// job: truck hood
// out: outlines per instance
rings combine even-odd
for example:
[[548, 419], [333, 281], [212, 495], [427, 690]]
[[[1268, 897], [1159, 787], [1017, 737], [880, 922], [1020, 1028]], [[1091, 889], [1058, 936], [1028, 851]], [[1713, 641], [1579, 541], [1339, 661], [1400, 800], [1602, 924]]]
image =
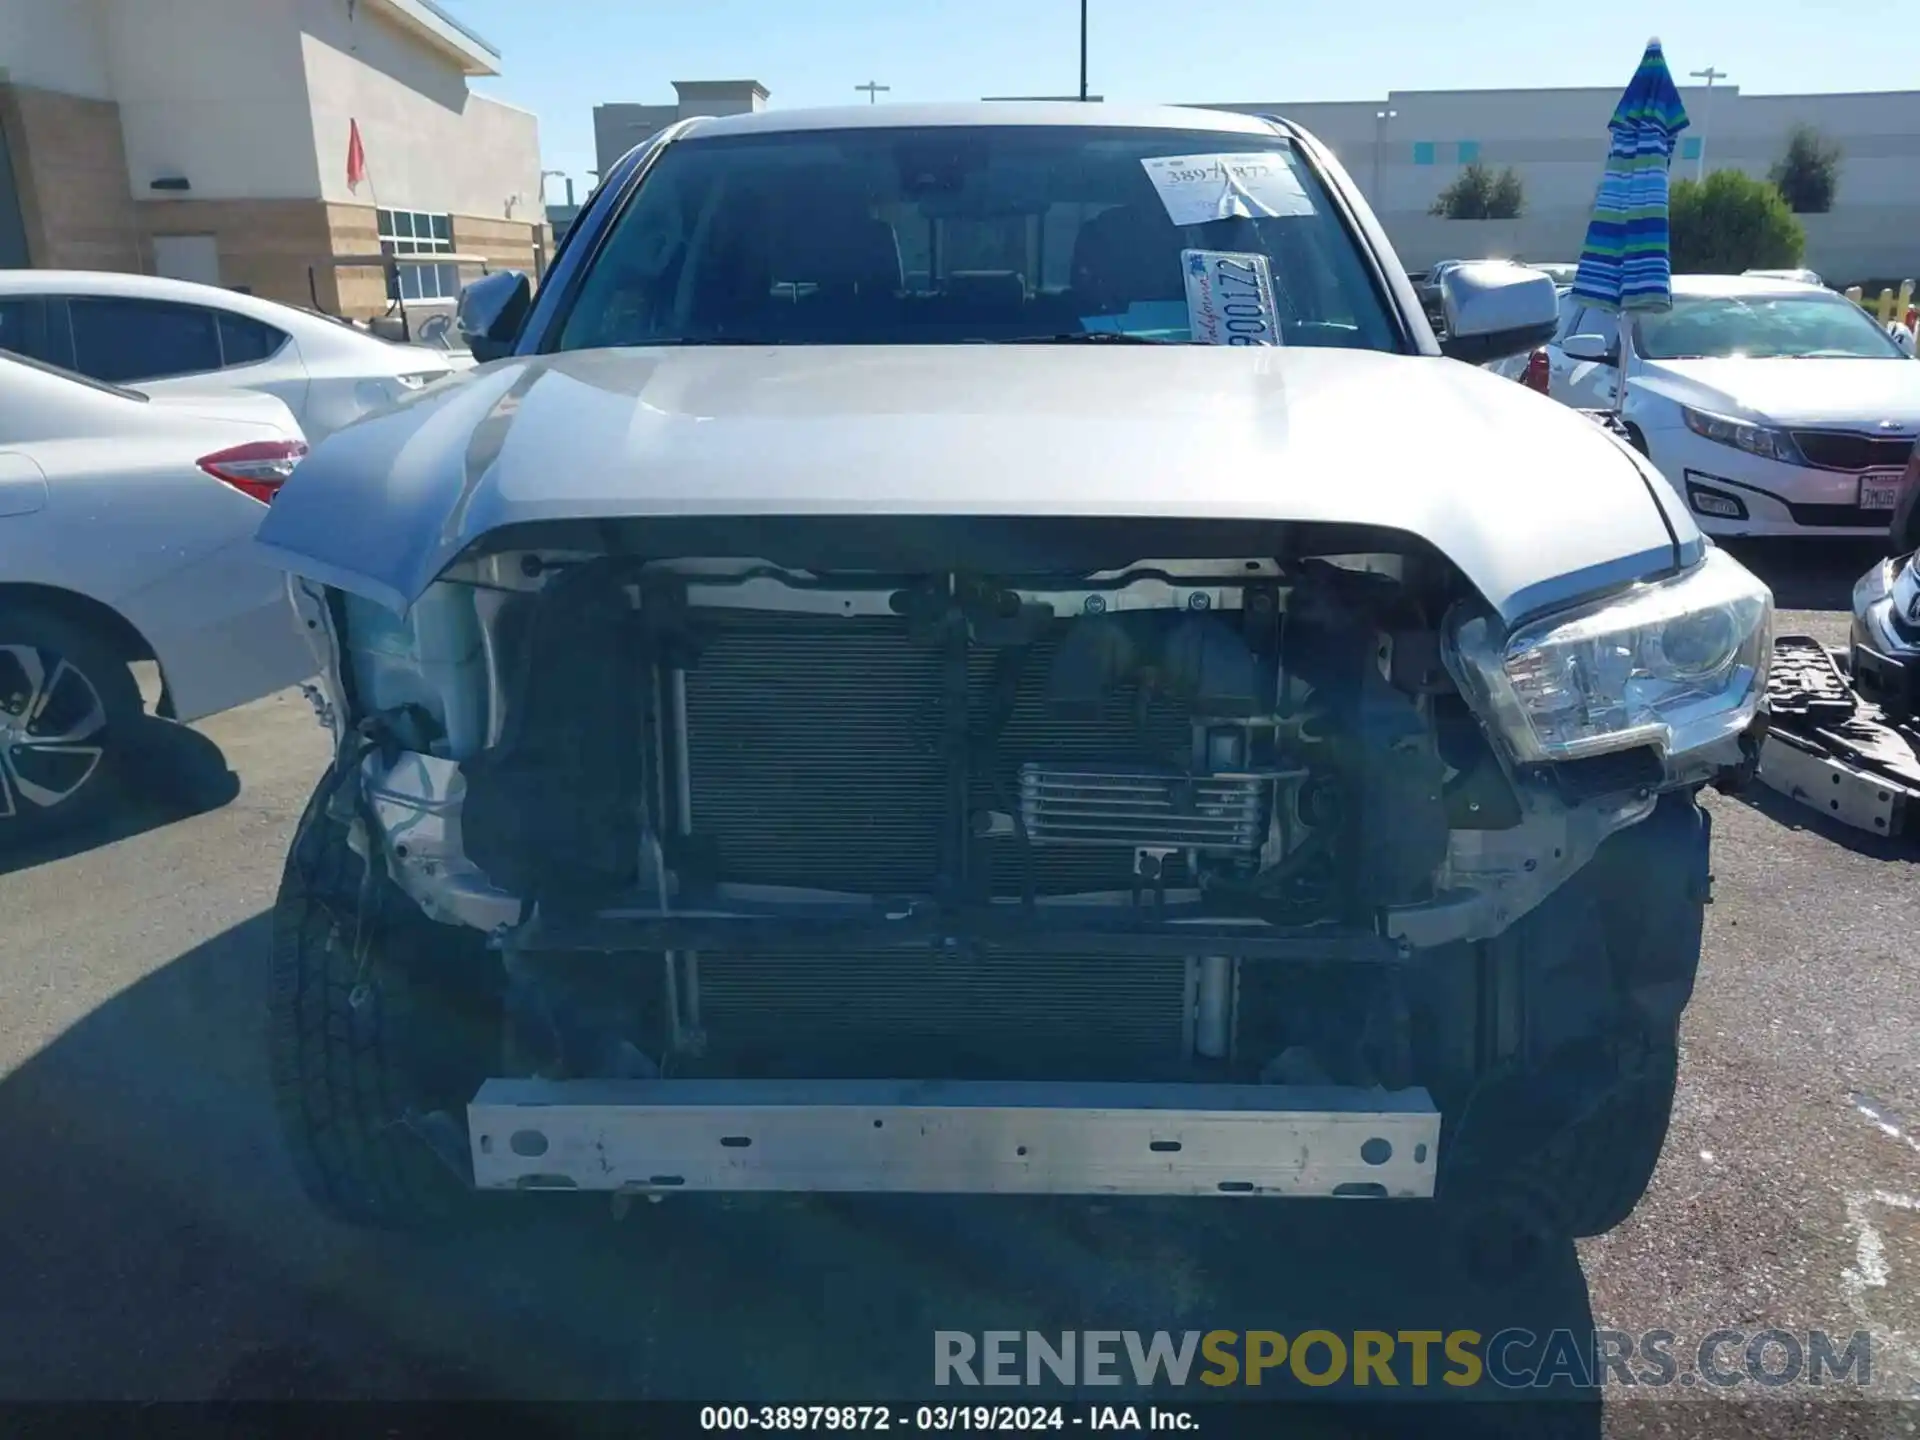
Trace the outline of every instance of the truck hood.
[[468, 546], [497, 527], [547, 520], [696, 515], [969, 515], [1237, 519], [1372, 524], [1414, 533], [1449, 557], [1506, 620], [1668, 570], [1699, 538], [1682, 513], [1655, 500], [1656, 475], [1592, 421], [1481, 369], [1449, 360], [1334, 349], [960, 345], [929, 347], [699, 347], [584, 351], [494, 362], [463, 373], [326, 438], [280, 492], [257, 536], [275, 564], [402, 611]]
[[1920, 364], [1910, 359], [1713, 359], [1646, 361], [1630, 383], [1646, 387], [1678, 403], [1757, 423], [1787, 426], [1877, 426], [1881, 421], [1897, 421], [1904, 433], [1920, 432]]

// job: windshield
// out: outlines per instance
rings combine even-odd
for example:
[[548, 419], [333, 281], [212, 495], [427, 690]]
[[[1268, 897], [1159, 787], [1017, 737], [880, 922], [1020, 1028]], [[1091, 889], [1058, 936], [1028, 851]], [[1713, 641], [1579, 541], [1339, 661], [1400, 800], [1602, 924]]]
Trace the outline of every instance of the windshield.
[[1854, 303], [1833, 295], [1755, 294], [1742, 296], [1676, 297], [1671, 312], [1638, 316], [1635, 321], [1635, 349], [1645, 359], [1736, 358], [1771, 359], [1788, 358], [1907, 359], [1885, 332]]
[[[1189, 343], [1198, 338], [1189, 312], [1186, 251], [1230, 252], [1269, 274], [1279, 343], [1392, 350], [1398, 337], [1358, 251], [1310, 169], [1280, 136], [1038, 126], [804, 132], [677, 142], [664, 151], [592, 265], [562, 327], [557, 348], [719, 343], [884, 344], [1090, 340]], [[1178, 224], [1145, 161], [1191, 156], [1196, 174], [1223, 156], [1262, 163], [1255, 202], [1268, 216]]]

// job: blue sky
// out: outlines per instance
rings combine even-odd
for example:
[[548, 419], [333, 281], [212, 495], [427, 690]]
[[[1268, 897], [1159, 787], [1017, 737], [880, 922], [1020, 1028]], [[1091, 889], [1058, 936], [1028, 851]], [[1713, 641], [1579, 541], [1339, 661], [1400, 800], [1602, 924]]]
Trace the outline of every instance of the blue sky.
[[[1218, 0], [1090, 0], [1090, 84], [1094, 93], [1129, 101], [1297, 101], [1377, 98], [1388, 90], [1625, 84], [1647, 36], [1658, 34], [1676, 72], [1716, 66], [1746, 93], [1920, 88], [1920, 52], [1911, 41], [1912, 0], [1615, 0], [1603, 5], [1551, 5], [1532, 0], [1314, 0], [1308, 4]], [[571, 172], [583, 190], [593, 164], [591, 107], [604, 102], [671, 103], [673, 79], [753, 78], [769, 88], [773, 107], [864, 102], [852, 87], [871, 79], [892, 87], [881, 101], [974, 100], [988, 94], [1070, 94], [1078, 84], [1078, 0], [532, 0], [440, 0], [504, 52], [503, 75], [478, 87], [538, 114], [546, 167]]]

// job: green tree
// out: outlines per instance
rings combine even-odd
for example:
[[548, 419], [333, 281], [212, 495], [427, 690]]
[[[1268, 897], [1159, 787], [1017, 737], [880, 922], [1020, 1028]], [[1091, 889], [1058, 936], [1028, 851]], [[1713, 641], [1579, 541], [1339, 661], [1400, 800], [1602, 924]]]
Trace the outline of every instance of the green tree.
[[1497, 173], [1481, 162], [1476, 161], [1467, 165], [1456, 179], [1440, 193], [1429, 212], [1433, 215], [1451, 219], [1517, 219], [1524, 207], [1524, 187], [1520, 177], [1511, 166]]
[[1736, 274], [1752, 268], [1795, 268], [1802, 262], [1805, 234], [1777, 187], [1736, 170], [1718, 170], [1701, 182], [1682, 178], [1671, 185], [1670, 231], [1673, 268], [1676, 273]]
[[1785, 152], [1770, 172], [1770, 178], [1795, 214], [1829, 213], [1837, 191], [1842, 153], [1839, 146], [1827, 140], [1811, 125], [1800, 123], [1792, 127]]

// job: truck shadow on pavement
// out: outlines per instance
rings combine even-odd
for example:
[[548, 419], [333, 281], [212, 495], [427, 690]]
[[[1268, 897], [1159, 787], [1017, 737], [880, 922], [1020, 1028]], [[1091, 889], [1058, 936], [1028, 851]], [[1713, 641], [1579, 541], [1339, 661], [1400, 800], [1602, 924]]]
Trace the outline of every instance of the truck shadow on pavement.
[[131, 773], [124, 783], [125, 794], [99, 824], [0, 849], [0, 876], [93, 850], [226, 805], [239, 795], [240, 782], [217, 745], [198, 730], [153, 716], [142, 715], [129, 750]]
[[[423, 1241], [345, 1231], [318, 1218], [298, 1193], [271, 1120], [263, 1042], [269, 917], [261, 913], [192, 949], [75, 1022], [0, 1083], [0, 1275], [0, 1398], [467, 1399], [1031, 1403], [1044, 1395], [1019, 1388], [934, 1388], [935, 1332], [1128, 1331], [1330, 1332], [1350, 1347], [1355, 1332], [1528, 1331], [1541, 1342], [1563, 1330], [1584, 1345], [1593, 1327], [1588, 1291], [1571, 1243], [1556, 1243], [1519, 1277], [1475, 1276], [1424, 1208], [1363, 1202], [1071, 1203], [1027, 1200], [670, 1198], [614, 1221], [608, 1202], [583, 1196], [509, 1197], [469, 1233]], [[1404, 1352], [1397, 1391], [1301, 1384], [1284, 1363], [1266, 1371], [1258, 1388], [1200, 1386], [1201, 1357], [1178, 1400], [1555, 1399], [1550, 1406], [1440, 1404], [1319, 1408], [1330, 1433], [1381, 1433], [1600, 1435], [1597, 1392], [1565, 1379], [1533, 1392], [1442, 1383], [1449, 1368], [1435, 1342], [1427, 1387], [1412, 1387]], [[1124, 1405], [1153, 1398], [1126, 1382], [1050, 1397]], [[1309, 1370], [1325, 1371], [1330, 1351], [1317, 1348]]]

